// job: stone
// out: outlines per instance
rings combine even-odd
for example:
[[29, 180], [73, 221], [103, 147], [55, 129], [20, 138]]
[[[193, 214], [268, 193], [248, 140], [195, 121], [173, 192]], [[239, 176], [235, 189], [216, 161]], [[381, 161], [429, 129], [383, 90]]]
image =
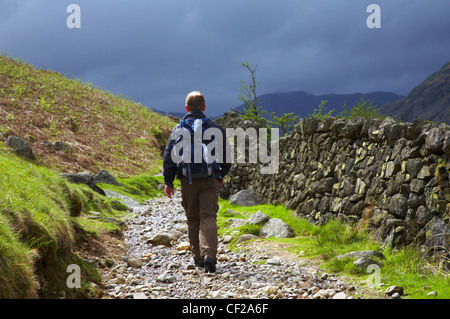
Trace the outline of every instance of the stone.
[[138, 293], [133, 293], [132, 297], [134, 298], [132, 299], [148, 299], [145, 293], [141, 292], [136, 292]]
[[353, 251], [340, 255], [339, 254], [336, 258], [339, 260], [350, 257], [352, 258], [359, 259], [365, 257], [375, 257], [381, 259], [386, 260], [386, 258], [383, 253], [372, 250], [365, 250], [361, 251]]
[[400, 194], [396, 194], [391, 198], [389, 208], [390, 213], [402, 217], [406, 217], [407, 211], [407, 199], [404, 195]]
[[229, 198], [229, 203], [233, 205], [244, 206], [253, 206], [257, 205], [266, 204], [267, 203], [263, 196], [257, 192], [251, 189], [246, 189], [248, 190], [242, 190], [235, 194], [231, 196], [230, 200]]
[[182, 242], [178, 244], [177, 249], [178, 251], [189, 250], [190, 250], [190, 243], [188, 242]]
[[222, 242], [225, 244], [231, 243], [232, 239], [233, 241], [233, 236], [229, 235], [224, 235], [226, 236], [223, 236]]
[[93, 177], [93, 181], [96, 185], [98, 183], [109, 184], [117, 186], [122, 186], [116, 179], [115, 177], [111, 175], [108, 171], [104, 170], [102, 170], [94, 176]]
[[432, 153], [440, 153], [442, 150], [443, 145], [446, 138], [446, 133], [442, 127], [435, 127], [437, 128], [432, 128], [428, 133], [425, 140], [425, 150], [426, 150]]
[[347, 299], [347, 296], [345, 292], [340, 292], [336, 293], [333, 297], [333, 299]]
[[395, 293], [399, 293], [397, 294], [402, 295], [404, 294], [404, 287], [396, 286], [391, 286], [387, 288], [385, 292], [386, 295], [391, 296]]
[[417, 223], [421, 226], [425, 226], [433, 217], [433, 215], [431, 211], [425, 206], [419, 206], [416, 212], [416, 219]]
[[161, 245], [168, 246], [168, 247], [172, 246], [172, 241], [175, 240], [174, 236], [168, 232], [162, 231], [159, 232], [147, 241], [147, 243], [154, 245]]
[[376, 265], [382, 267], [383, 265], [382, 263], [370, 258], [366, 257], [363, 257], [358, 259], [353, 262], [354, 265], [360, 268], [365, 269], [371, 265], [375, 264]]
[[236, 242], [236, 244], [239, 244], [247, 241], [250, 240], [257, 239], [261, 238], [257, 236], [252, 234], [245, 234], [240, 237], [239, 238]]
[[9, 136], [6, 141], [6, 144], [12, 148], [18, 155], [34, 160], [36, 158], [28, 142], [27, 143], [24, 139], [14, 136]]
[[142, 266], [142, 261], [139, 259], [129, 259], [127, 262], [128, 267], [137, 268], [138, 268]]
[[264, 292], [268, 295], [276, 294], [278, 292], [278, 288], [274, 286], [267, 286], [263, 288]]
[[260, 236], [264, 238], [272, 237], [291, 238], [295, 237], [295, 234], [292, 228], [281, 220], [277, 218], [272, 218], [261, 228], [260, 232]]
[[267, 222], [270, 218], [270, 217], [260, 211], [257, 211], [257, 212], [251, 215], [247, 220], [247, 224], [255, 225], [257, 224], [261, 224]]

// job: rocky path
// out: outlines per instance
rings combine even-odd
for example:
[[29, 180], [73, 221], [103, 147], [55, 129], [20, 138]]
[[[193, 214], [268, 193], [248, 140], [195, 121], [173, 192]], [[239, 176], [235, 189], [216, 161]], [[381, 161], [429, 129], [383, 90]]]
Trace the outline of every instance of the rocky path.
[[237, 299], [241, 298], [256, 299], [272, 298], [303, 299], [320, 299], [328, 298], [341, 299], [352, 298], [356, 291], [355, 287], [339, 278], [319, 271], [311, 262], [289, 254], [282, 250], [258, 241], [250, 243], [239, 252], [231, 252], [220, 237], [217, 272], [213, 274], [206, 274], [203, 269], [194, 267], [192, 258], [188, 248], [187, 228], [183, 209], [180, 202], [180, 193], [176, 191], [174, 198], [159, 197], [148, 201], [144, 206], [133, 202], [126, 203], [134, 208], [134, 215], [127, 220], [127, 229], [124, 233], [127, 250], [127, 255], [120, 258], [120, 262], [116, 263], [102, 273], [104, 280], [104, 297], [126, 299], [156, 299], [163, 298], [175, 299], [179, 298], [188, 299]]

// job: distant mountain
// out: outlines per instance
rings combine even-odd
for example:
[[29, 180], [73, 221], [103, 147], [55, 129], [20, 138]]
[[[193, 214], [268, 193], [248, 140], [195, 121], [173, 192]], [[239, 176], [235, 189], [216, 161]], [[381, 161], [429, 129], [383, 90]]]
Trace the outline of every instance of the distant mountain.
[[[265, 94], [258, 97], [263, 109], [267, 110], [270, 113], [274, 112], [278, 117], [285, 113], [293, 113], [301, 118], [305, 117], [314, 112], [314, 109], [320, 104], [322, 100], [326, 100], [326, 110], [334, 109], [335, 110], [333, 114], [338, 114], [344, 109], [344, 105], [351, 107], [355, 105], [358, 100], [362, 97], [367, 100], [374, 100], [374, 105], [381, 107], [387, 103], [396, 101], [404, 97], [390, 92], [375, 92], [363, 94], [362, 93], [346, 94], [333, 94], [315, 95], [301, 91], [296, 91], [294, 92], [279, 93], [269, 94]], [[236, 111], [243, 112], [245, 107], [242, 105], [235, 108]]]
[[450, 61], [438, 71], [429, 76], [425, 81], [411, 91], [408, 96], [398, 101], [386, 105], [382, 107], [382, 113], [386, 114], [394, 118], [398, 118], [404, 121], [410, 122], [417, 118], [431, 121], [439, 123], [445, 123], [450, 124]]
[[162, 111], [154, 109], [152, 109], [152, 111], [162, 115], [169, 116], [170, 116], [177, 119], [181, 119], [186, 115], [185, 111], [184, 113], [180, 112], [170, 112]]

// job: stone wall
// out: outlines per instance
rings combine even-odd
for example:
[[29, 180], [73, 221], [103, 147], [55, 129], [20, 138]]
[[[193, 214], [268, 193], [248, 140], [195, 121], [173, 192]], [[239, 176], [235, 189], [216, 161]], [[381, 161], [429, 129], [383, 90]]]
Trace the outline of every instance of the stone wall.
[[287, 207], [293, 209], [296, 215], [306, 218], [310, 222], [323, 224], [331, 218], [339, 217], [347, 220], [363, 222], [372, 230], [376, 239], [395, 246], [407, 243], [414, 243], [434, 249], [450, 251], [450, 127], [445, 125], [438, 126], [418, 120], [413, 123], [399, 123], [389, 118], [383, 121], [378, 119], [361, 119], [343, 120], [331, 118], [324, 121], [313, 119], [303, 119], [295, 127], [290, 136], [280, 139], [280, 163], [278, 172], [273, 175], [261, 175], [258, 165], [242, 164], [233, 164], [228, 181], [222, 190], [222, 196], [226, 197], [244, 189], [251, 188], [259, 192], [271, 203], [283, 204]]

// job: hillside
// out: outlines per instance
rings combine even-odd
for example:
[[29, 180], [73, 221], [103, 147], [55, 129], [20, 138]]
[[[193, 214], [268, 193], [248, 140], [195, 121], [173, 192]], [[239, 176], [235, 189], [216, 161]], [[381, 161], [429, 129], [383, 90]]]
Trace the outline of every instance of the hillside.
[[174, 124], [170, 118], [156, 113], [130, 100], [122, 98], [96, 88], [91, 83], [83, 83], [78, 79], [69, 79], [58, 73], [48, 70], [39, 70], [28, 64], [0, 55], [0, 139], [3, 143], [11, 135], [21, 137], [29, 142], [39, 164], [66, 172], [90, 171], [96, 173], [102, 168], [119, 175], [137, 175], [155, 168], [160, 158], [160, 152]]
[[[103, 258], [117, 255], [121, 247], [121, 224], [128, 208], [111, 198], [100, 195], [87, 186], [69, 183], [60, 173], [87, 171], [95, 173], [104, 168], [117, 176], [125, 192], [131, 192], [138, 200], [140, 195], [147, 197], [155, 192], [160, 180], [151, 176], [161, 165], [161, 151], [175, 123], [168, 117], [159, 115], [132, 101], [112, 95], [79, 80], [69, 79], [58, 73], [47, 70], [39, 70], [26, 63], [0, 56], [0, 292], [0, 299], [21, 298], [98, 298], [101, 275], [86, 256], [91, 256], [85, 251], [92, 250]], [[16, 136], [26, 140], [32, 148], [35, 159], [30, 159], [17, 155], [5, 142], [9, 136]], [[79, 289], [73, 289], [67, 285], [69, 265], [79, 266], [81, 278]], [[121, 179], [132, 175], [137, 177]]]
[[381, 111], [386, 114], [395, 118], [398, 118], [404, 121], [412, 122], [416, 118], [427, 120], [439, 123], [445, 123], [450, 124], [450, 61], [438, 71], [433, 73], [409, 93], [408, 96], [398, 101], [385, 105]]
[[[359, 93], [349, 94], [333, 94], [315, 95], [301, 91], [297, 91], [295, 92], [265, 94], [258, 97], [263, 109], [267, 110], [269, 114], [274, 111], [277, 116], [281, 116], [284, 113], [293, 113], [303, 118], [314, 112], [314, 109], [324, 100], [329, 101], [326, 105], [328, 110], [333, 109], [335, 110], [334, 114], [338, 114], [343, 110], [343, 106], [351, 107], [364, 96], [365, 100], [374, 100], [374, 105], [379, 107], [389, 102], [396, 101], [403, 97], [390, 92], [375, 92], [364, 94]], [[241, 105], [234, 109], [241, 112], [243, 112], [245, 106]]]

